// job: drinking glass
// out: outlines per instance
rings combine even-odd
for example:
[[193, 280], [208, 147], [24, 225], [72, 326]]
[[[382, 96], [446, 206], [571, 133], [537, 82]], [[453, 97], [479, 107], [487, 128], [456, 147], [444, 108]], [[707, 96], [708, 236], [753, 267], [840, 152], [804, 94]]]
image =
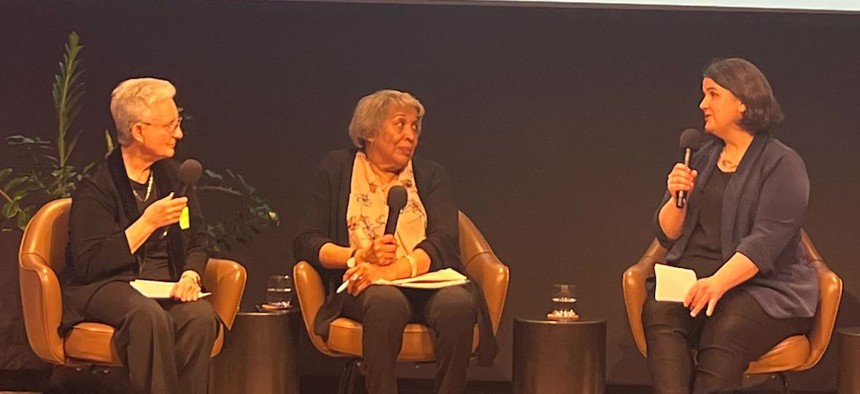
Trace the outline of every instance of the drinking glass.
[[577, 301], [576, 296], [576, 286], [571, 284], [555, 284], [552, 296], [552, 311], [546, 316], [553, 320], [565, 321], [576, 320], [580, 317], [575, 313], [575, 306]]
[[267, 282], [267, 293], [266, 302], [267, 306], [276, 309], [286, 309], [291, 307], [292, 292], [293, 288], [292, 283], [292, 278], [288, 275], [269, 275]]

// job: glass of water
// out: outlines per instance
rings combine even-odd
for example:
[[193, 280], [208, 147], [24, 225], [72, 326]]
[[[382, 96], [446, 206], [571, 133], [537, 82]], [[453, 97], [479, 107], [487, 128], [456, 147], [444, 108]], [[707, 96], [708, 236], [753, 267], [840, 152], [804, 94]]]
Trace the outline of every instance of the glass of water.
[[554, 292], [552, 296], [552, 310], [548, 315], [549, 319], [562, 321], [569, 321], [576, 320], [580, 317], [575, 312], [576, 301], [576, 286], [571, 284], [554, 284]]
[[288, 275], [269, 275], [267, 282], [267, 291], [266, 304], [269, 308], [276, 309], [286, 309], [291, 307], [292, 292], [293, 288], [292, 278]]

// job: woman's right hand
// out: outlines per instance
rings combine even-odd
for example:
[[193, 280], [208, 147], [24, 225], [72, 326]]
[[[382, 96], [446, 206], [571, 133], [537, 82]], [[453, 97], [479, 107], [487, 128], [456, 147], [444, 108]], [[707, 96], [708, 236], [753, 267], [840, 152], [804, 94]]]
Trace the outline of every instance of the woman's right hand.
[[386, 269], [373, 264], [364, 263], [358, 264], [354, 267], [347, 269], [342, 278], [343, 282], [349, 281], [347, 288], [347, 292], [353, 296], [357, 296], [380, 279], [385, 279], [384, 276]]
[[164, 198], [154, 202], [146, 208], [141, 216], [141, 220], [143, 220], [155, 229], [168, 226], [176, 223], [179, 221], [182, 210], [187, 206], [188, 198], [184, 197], [174, 198], [174, 193], [171, 193]]
[[696, 170], [692, 170], [686, 165], [682, 163], [677, 163], [667, 177], [667, 190], [673, 200], [679, 191], [691, 192], [694, 188], [698, 173]]
[[386, 266], [392, 264], [396, 259], [396, 240], [392, 234], [386, 234], [381, 237], [377, 238], [366, 248], [361, 250], [361, 262], [367, 262], [379, 266]]

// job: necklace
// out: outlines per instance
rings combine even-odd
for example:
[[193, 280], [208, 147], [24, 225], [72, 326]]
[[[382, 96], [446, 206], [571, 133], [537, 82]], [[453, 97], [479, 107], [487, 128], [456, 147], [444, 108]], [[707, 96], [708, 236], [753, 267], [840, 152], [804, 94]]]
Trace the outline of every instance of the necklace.
[[728, 170], [735, 169], [739, 164], [738, 162], [732, 161], [726, 158], [725, 159], [726, 153], [726, 151], [724, 147], [720, 154], [719, 161], [719, 165], [724, 168]]
[[153, 182], [153, 177], [151, 173], [150, 173], [147, 186], [146, 193], [144, 197], [142, 199], [134, 188], [132, 188], [132, 191], [136, 199], [141, 202], [145, 202], [150, 198]]

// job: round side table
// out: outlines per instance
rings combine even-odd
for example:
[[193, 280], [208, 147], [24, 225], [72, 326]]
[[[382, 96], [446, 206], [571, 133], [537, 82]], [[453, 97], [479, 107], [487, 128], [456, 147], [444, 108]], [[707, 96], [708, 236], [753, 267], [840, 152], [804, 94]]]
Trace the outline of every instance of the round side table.
[[515, 394], [536, 393], [566, 393], [603, 394], [605, 387], [606, 320], [601, 319], [584, 319], [568, 322], [561, 322], [545, 320], [514, 319], [513, 350], [513, 390]]
[[860, 327], [850, 327], [837, 330], [838, 350], [838, 394], [851, 394], [860, 393], [860, 377], [857, 372], [860, 371]]
[[224, 344], [221, 353], [211, 360], [209, 378], [209, 394], [254, 393], [299, 393], [299, 377], [296, 361], [298, 354], [298, 338], [301, 321], [301, 312], [295, 308], [290, 310], [277, 312], [238, 312], [231, 330], [225, 333]]

